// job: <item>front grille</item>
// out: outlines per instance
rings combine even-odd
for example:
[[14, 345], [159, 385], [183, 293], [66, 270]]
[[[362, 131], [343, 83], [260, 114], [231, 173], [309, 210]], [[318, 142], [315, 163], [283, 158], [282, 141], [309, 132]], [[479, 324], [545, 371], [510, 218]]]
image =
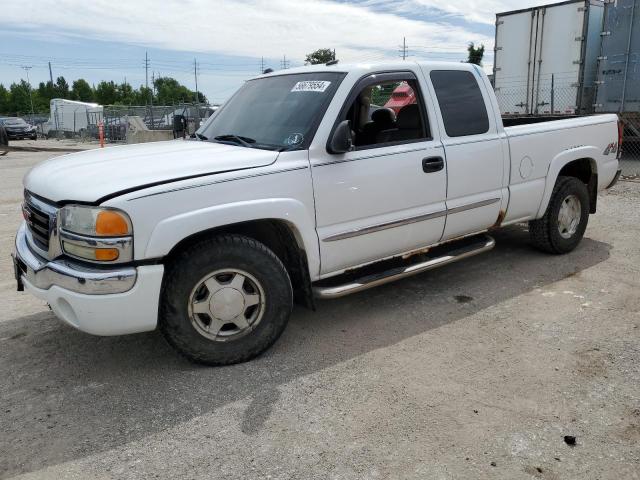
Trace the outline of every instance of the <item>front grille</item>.
[[49, 214], [40, 209], [30, 201], [28, 195], [23, 205], [25, 219], [29, 230], [38, 247], [48, 252], [49, 244], [49, 237], [50, 219]]

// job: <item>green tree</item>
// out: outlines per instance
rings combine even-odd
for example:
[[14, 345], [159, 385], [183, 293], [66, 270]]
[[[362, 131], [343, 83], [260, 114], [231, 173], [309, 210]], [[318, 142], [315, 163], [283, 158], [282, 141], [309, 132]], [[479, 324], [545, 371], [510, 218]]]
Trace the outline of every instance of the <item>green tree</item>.
[[335, 60], [335, 50], [326, 48], [322, 49], [319, 49], [311, 53], [306, 55], [305, 62], [307, 64], [315, 65], [316, 64], [324, 64], [330, 61]]
[[136, 100], [136, 96], [135, 92], [130, 84], [123, 82], [117, 86], [117, 93], [118, 103], [125, 105], [137, 104]]
[[116, 84], [112, 81], [102, 81], [96, 86], [94, 94], [94, 98], [96, 102], [102, 105], [112, 105], [118, 103], [118, 89]]
[[55, 94], [57, 98], [69, 99], [70, 92], [69, 91], [69, 85], [63, 76], [59, 76], [61, 77], [57, 77], [54, 87]]
[[10, 96], [9, 92], [4, 85], [0, 84], [0, 114], [5, 114], [9, 112], [9, 102]]
[[470, 42], [467, 49], [468, 55], [467, 63], [475, 64], [481, 66], [485, 48], [483, 44], [477, 47], [475, 46], [474, 42]]
[[[155, 80], [154, 85], [157, 93], [156, 98], [154, 103], [161, 105], [170, 105], [179, 102], [191, 102], [195, 101], [195, 93], [180, 83], [175, 79], [168, 77], [161, 77]], [[202, 103], [206, 103], [207, 99], [200, 91], [197, 100]]]
[[71, 99], [79, 101], [88, 102], [92, 102], [94, 98], [94, 93], [91, 87], [86, 80], [82, 79], [78, 79], [73, 82], [72, 87], [70, 94]]
[[13, 115], [25, 114], [31, 111], [30, 88], [25, 80], [21, 80], [20, 83], [12, 83], [9, 90], [9, 113]]

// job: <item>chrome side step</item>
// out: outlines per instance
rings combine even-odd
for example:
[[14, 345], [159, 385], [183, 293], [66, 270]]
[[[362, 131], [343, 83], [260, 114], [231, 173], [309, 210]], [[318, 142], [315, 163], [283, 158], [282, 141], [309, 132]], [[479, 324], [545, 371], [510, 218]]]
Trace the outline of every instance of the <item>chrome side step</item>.
[[[453, 244], [441, 254], [413, 264], [394, 267], [377, 273], [367, 274], [342, 284], [334, 285], [326, 285], [326, 281], [318, 282], [312, 286], [315, 298], [328, 299], [337, 298], [378, 286], [427, 271], [491, 250], [495, 245], [495, 240], [487, 235], [482, 235], [477, 238], [469, 239], [473, 242], [465, 241], [465, 245]], [[443, 248], [434, 246], [434, 250]]]

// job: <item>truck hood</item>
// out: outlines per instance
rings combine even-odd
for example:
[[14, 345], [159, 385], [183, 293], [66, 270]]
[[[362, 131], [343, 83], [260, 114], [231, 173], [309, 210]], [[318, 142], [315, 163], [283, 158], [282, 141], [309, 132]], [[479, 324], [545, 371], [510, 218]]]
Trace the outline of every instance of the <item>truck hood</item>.
[[269, 165], [276, 160], [279, 152], [209, 142], [174, 140], [170, 141], [111, 147], [70, 154], [50, 159], [38, 164], [25, 176], [24, 183], [26, 189], [35, 194], [55, 202], [65, 201], [98, 202], [116, 195], [155, 185], [190, 178]]

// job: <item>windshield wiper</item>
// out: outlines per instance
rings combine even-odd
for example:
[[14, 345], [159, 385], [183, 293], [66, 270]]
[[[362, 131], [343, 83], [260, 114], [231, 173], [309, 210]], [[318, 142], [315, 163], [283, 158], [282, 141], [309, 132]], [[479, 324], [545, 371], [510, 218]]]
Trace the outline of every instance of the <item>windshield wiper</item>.
[[251, 144], [256, 142], [255, 140], [247, 137], [230, 134], [226, 134], [224, 135], [219, 135], [215, 137], [214, 136], [214, 140], [223, 141], [232, 141], [241, 145], [248, 148], [254, 148]]
[[195, 135], [198, 139], [203, 140], [208, 140], [208, 136], [207, 138], [206, 136], [196, 132]]

